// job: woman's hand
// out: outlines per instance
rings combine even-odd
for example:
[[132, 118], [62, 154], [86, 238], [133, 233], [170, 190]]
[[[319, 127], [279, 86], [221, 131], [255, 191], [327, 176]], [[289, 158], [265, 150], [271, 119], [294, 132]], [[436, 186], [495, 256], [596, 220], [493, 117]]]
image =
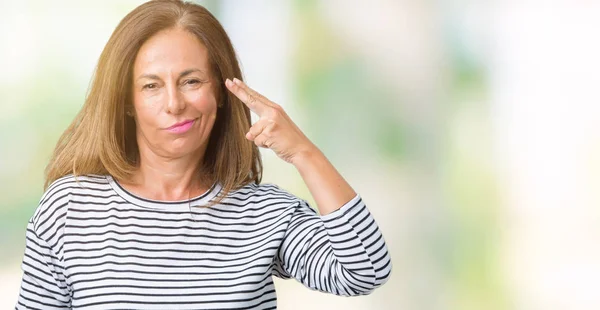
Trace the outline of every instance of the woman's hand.
[[254, 142], [257, 146], [271, 149], [282, 159], [287, 162], [295, 165], [302, 157], [310, 156], [310, 152], [315, 152], [317, 148], [302, 132], [290, 118], [283, 109], [283, 108], [250, 88], [243, 82], [236, 78], [232, 81], [228, 79], [225, 82], [226, 87], [255, 113], [259, 116], [259, 120], [250, 128], [246, 135], [247, 139]]
[[252, 126], [246, 136], [258, 146], [272, 149], [279, 157], [295, 166], [302, 177], [316, 202], [321, 215], [326, 215], [338, 209], [357, 195], [355, 192], [323, 154], [301, 131], [293, 122], [280, 106], [251, 89], [241, 81], [236, 79], [232, 81], [228, 79], [225, 82], [227, 88], [261, 118]]

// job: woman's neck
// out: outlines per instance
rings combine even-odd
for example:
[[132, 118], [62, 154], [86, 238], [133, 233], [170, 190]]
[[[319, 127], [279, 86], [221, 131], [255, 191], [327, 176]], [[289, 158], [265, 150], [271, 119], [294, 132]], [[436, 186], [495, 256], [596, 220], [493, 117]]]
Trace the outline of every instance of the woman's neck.
[[197, 156], [191, 155], [179, 158], [168, 158], [159, 156], [153, 153], [140, 150], [140, 164], [138, 169], [134, 174], [131, 180], [127, 181], [122, 185], [135, 194], [148, 199], [167, 201], [174, 201], [183, 200], [200, 195], [208, 190], [210, 185], [204, 184], [201, 180], [201, 174], [199, 170], [199, 164], [201, 161]]

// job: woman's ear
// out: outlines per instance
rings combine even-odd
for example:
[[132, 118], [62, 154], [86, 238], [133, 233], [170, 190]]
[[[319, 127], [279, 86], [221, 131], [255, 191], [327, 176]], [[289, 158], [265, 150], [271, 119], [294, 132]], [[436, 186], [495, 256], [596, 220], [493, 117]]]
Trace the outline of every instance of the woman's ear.
[[134, 117], [135, 116], [134, 109], [132, 105], [126, 105], [125, 107], [125, 111], [126, 115], [130, 117]]

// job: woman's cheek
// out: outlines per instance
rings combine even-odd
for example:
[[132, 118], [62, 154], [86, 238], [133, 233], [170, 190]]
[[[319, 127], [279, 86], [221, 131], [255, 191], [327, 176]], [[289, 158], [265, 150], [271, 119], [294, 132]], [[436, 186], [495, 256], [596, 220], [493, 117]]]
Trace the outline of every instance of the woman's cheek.
[[186, 101], [193, 104], [196, 108], [200, 107], [202, 105], [201, 103], [203, 99], [202, 93], [199, 91], [190, 91], [185, 93]]
[[146, 110], [148, 112], [153, 115], [159, 115], [162, 109], [164, 98], [164, 96], [162, 92], [155, 92], [157, 93], [149, 94], [144, 97], [142, 104], [142, 108]]
[[202, 112], [211, 114], [213, 109], [216, 109], [216, 101], [213, 94], [205, 89], [202, 89], [197, 91], [191, 91], [186, 93], [186, 101], [192, 104], [198, 110]]

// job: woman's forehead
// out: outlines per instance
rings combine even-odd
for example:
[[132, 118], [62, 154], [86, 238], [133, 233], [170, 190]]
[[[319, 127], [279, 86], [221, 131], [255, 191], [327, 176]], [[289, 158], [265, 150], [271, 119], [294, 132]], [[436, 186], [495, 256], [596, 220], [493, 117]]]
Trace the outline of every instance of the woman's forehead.
[[206, 48], [195, 35], [182, 29], [170, 29], [161, 31], [154, 35], [144, 43], [138, 52], [134, 65], [134, 71], [135, 77], [144, 74], [157, 74], [170, 72], [177, 73], [194, 68], [198, 69], [204, 73], [208, 72], [208, 52]]

